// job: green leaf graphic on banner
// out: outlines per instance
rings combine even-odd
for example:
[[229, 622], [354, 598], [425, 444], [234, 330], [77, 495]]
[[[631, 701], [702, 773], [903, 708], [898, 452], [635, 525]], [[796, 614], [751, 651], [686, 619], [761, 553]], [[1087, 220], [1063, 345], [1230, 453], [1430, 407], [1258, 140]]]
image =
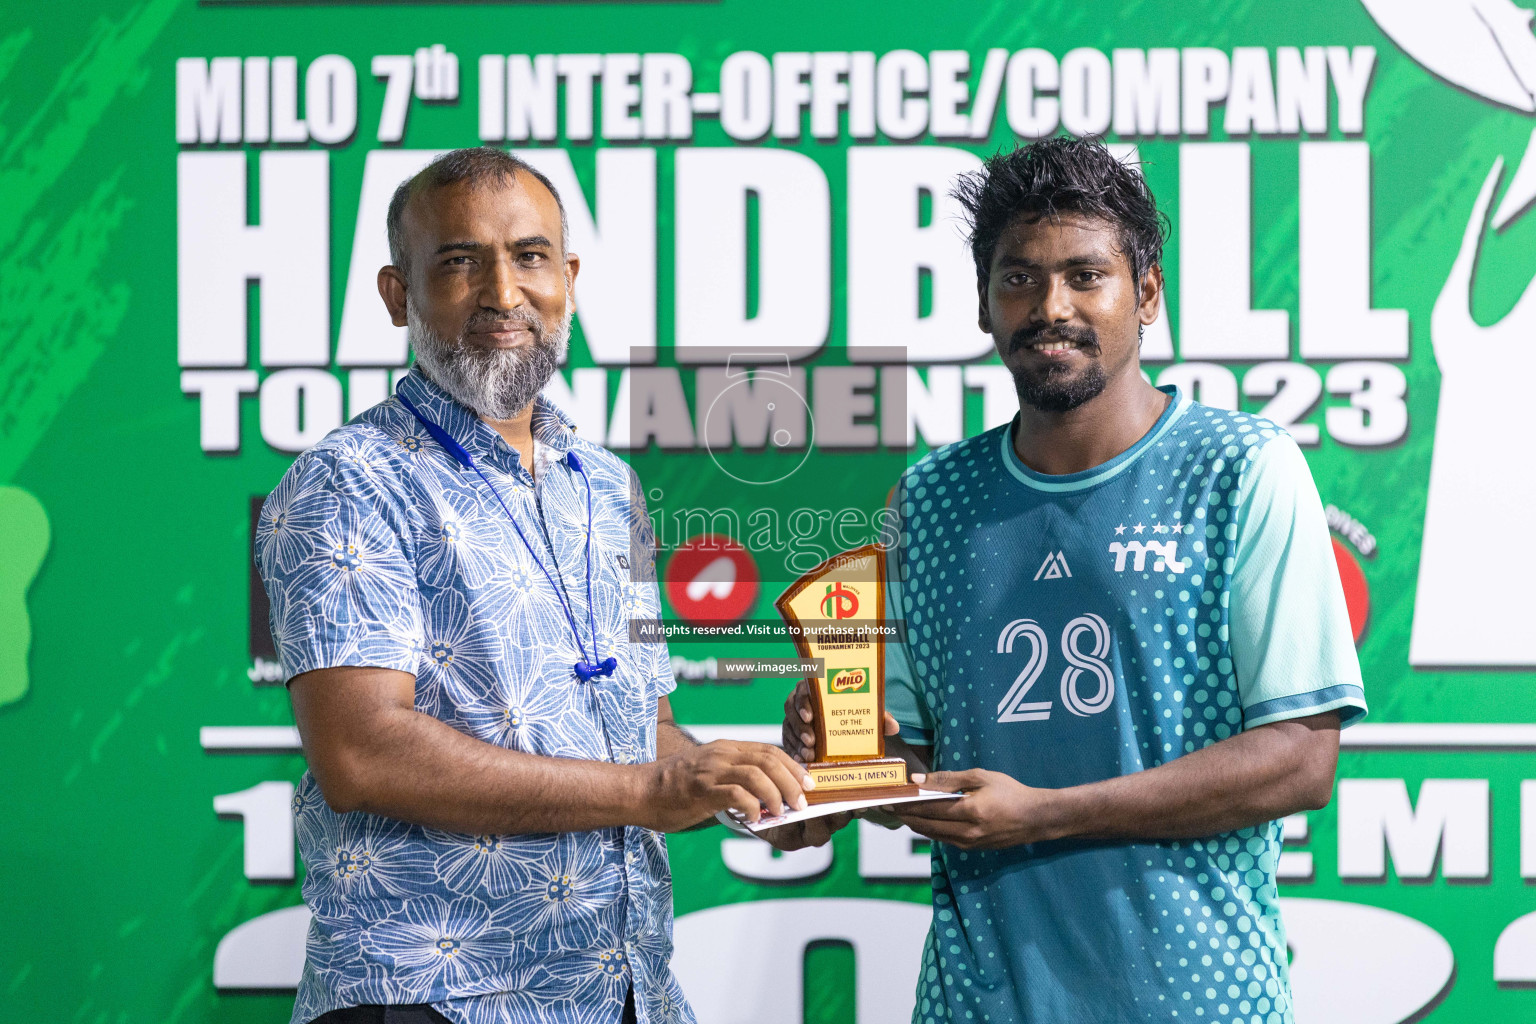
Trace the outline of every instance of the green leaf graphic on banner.
[[31, 628], [25, 600], [27, 591], [41, 566], [49, 546], [50, 528], [46, 512], [36, 498], [28, 492], [14, 487], [0, 487], [0, 551], [0, 706], [13, 703], [26, 694], [29, 683], [28, 668]]

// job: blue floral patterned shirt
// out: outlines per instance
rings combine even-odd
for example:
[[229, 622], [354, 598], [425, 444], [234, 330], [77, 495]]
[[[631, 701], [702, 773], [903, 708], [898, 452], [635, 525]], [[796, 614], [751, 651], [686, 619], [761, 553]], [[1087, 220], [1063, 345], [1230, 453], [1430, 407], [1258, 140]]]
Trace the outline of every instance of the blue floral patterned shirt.
[[[542, 756], [625, 763], [654, 761], [657, 701], [675, 687], [664, 645], [629, 643], [629, 620], [659, 617], [653, 540], [637, 481], [618, 457], [575, 436], [569, 419], [541, 396], [533, 409], [532, 432], [545, 458], [536, 483], [501, 437], [414, 369], [397, 389], [466, 448], [513, 512], [539, 559], [536, 563], [486, 484], [455, 461], [393, 396], [337, 430], [299, 457], [264, 506], [255, 550], [271, 603], [274, 638], [288, 678], [323, 667], [376, 666], [415, 674], [415, 708], [487, 743]], [[311, 773], [306, 772], [294, 796], [296, 825], [306, 872], [303, 896], [314, 915], [293, 1021], [303, 1022], [348, 1005], [426, 1003], [462, 1024], [616, 1024], [632, 983], [642, 1024], [694, 1021], [670, 970], [672, 897], [664, 836], [640, 827], [519, 836], [459, 835], [363, 813], [336, 814], [327, 806]], [[595, 619], [598, 658], [616, 657], [615, 674], [580, 683], [571, 666], [584, 658], [543, 563], [562, 587], [590, 658]], [[575, 449], [591, 487], [590, 613], [587, 580], [588, 485], [564, 457]]]

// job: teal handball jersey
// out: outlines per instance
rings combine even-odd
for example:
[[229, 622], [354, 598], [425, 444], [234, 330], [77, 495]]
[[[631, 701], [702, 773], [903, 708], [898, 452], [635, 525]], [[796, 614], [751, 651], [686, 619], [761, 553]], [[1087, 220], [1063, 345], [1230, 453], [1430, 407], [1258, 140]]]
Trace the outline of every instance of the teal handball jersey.
[[[1334, 709], [1346, 725], [1366, 712], [1359, 668], [1321, 503], [1302, 455], [1290, 437], [1265, 419], [1202, 406], [1169, 389], [1168, 407], [1146, 437], [1109, 463], [1067, 477], [1038, 474], [1018, 460], [1006, 426], [936, 451], [906, 472], [894, 500], [903, 527], [889, 565], [888, 614], [907, 621], [906, 640], [887, 649], [888, 704], [910, 742], [933, 745], [936, 770], [991, 769], [1035, 787], [1069, 787], [1146, 770], [1256, 726]], [[1286, 945], [1276, 898], [1281, 823], [1270, 822], [1197, 840], [1134, 843], [1066, 840], [985, 852], [933, 845], [934, 920], [923, 955], [914, 1021], [1020, 1022], [1193, 1021], [1292, 1024]]]

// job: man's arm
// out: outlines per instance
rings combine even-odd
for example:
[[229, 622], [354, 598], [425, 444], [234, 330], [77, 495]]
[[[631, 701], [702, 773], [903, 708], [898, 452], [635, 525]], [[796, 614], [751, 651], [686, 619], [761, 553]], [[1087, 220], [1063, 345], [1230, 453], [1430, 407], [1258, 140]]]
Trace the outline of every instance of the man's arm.
[[964, 848], [997, 848], [1067, 838], [1119, 840], [1195, 838], [1234, 830], [1326, 805], [1332, 793], [1338, 751], [1339, 715], [1333, 711], [1262, 725], [1147, 770], [1076, 787], [1049, 789], [1028, 787], [1001, 773], [979, 769], [932, 773], [920, 779], [925, 788], [966, 793], [961, 800], [895, 806], [895, 816], [921, 835]]
[[658, 699], [656, 738], [656, 754], [658, 760], [686, 752], [700, 745], [697, 740], [686, 730], [675, 722], [669, 699], [664, 696]]
[[508, 834], [588, 830], [631, 823], [665, 831], [689, 827], [723, 809], [733, 808], [756, 821], [762, 805], [777, 814], [786, 806], [803, 806], [803, 791], [810, 781], [786, 754], [768, 745], [725, 741], [677, 750], [677, 739], [669, 739], [670, 756], [642, 766], [534, 756], [485, 743], [413, 709], [414, 677], [407, 672], [376, 668], [338, 667], [305, 672], [290, 681], [290, 693], [307, 760], [328, 804], [337, 812], [363, 811], [412, 823], [463, 833]]

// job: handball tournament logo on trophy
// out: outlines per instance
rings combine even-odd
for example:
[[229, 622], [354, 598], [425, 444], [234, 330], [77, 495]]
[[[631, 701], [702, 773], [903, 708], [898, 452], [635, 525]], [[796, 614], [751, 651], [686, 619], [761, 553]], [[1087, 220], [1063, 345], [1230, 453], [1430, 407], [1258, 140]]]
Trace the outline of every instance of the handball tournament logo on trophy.
[[828, 584], [821, 605], [822, 614], [829, 619], [838, 620], [856, 617], [859, 607], [858, 592], [840, 581], [834, 584]]

